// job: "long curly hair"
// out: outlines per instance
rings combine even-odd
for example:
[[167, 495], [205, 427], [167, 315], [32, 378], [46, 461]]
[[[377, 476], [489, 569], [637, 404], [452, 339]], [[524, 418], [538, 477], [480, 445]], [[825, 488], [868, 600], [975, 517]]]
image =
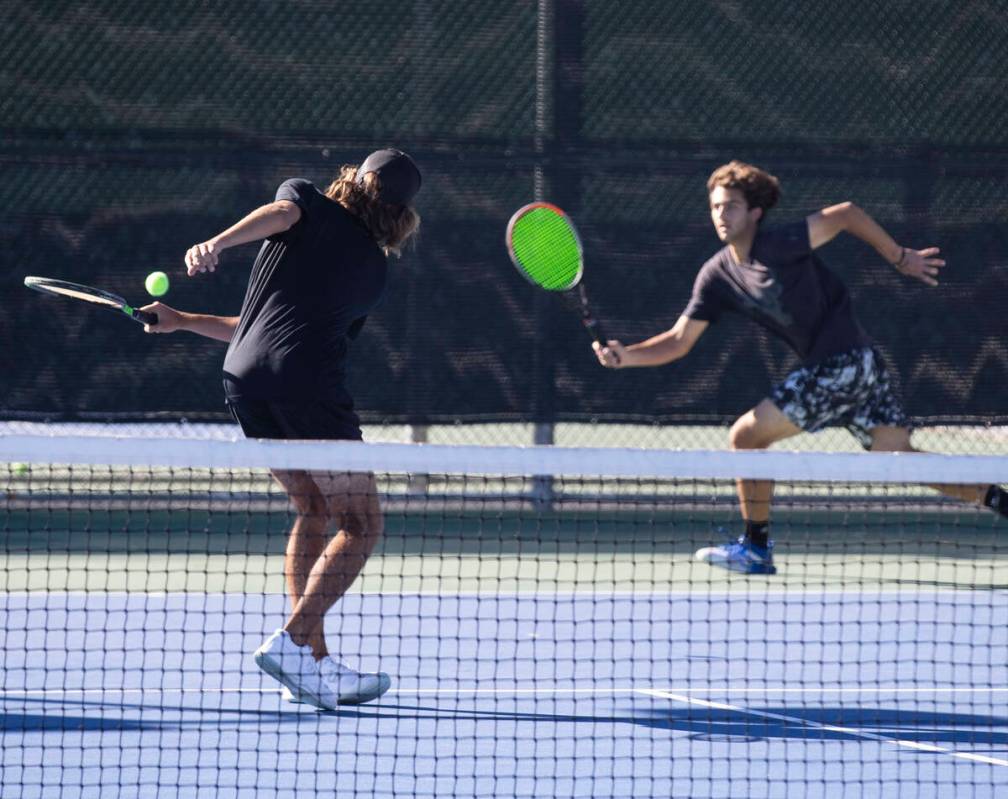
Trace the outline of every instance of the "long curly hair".
[[379, 198], [380, 181], [377, 174], [373, 172], [367, 174], [361, 184], [356, 181], [358, 166], [344, 163], [340, 168], [339, 174], [326, 189], [324, 194], [341, 205], [361, 220], [386, 255], [400, 255], [404, 246], [418, 231], [421, 217], [412, 206], [384, 203]]
[[728, 189], [736, 189], [743, 192], [748, 208], [761, 208], [764, 214], [777, 204], [781, 194], [779, 180], [771, 174], [755, 166], [744, 162], [734, 160], [717, 168], [711, 175], [707, 182], [708, 194], [719, 186]]

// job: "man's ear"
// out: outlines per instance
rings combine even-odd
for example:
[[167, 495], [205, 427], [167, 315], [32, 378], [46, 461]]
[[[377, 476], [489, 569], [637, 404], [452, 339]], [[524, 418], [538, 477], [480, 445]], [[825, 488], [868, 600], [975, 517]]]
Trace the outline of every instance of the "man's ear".
[[759, 207], [749, 209], [748, 211], [750, 218], [753, 222], [759, 222], [763, 215], [763, 209]]

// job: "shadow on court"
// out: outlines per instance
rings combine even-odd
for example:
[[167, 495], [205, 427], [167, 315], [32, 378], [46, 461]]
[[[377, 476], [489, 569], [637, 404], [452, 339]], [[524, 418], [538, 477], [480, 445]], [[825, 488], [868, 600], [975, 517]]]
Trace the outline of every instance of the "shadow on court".
[[636, 722], [654, 727], [687, 732], [697, 739], [724, 740], [747, 740], [794, 739], [826, 741], [831, 740], [847, 740], [856, 735], [827, 727], [844, 727], [885, 737], [922, 743], [968, 743], [972, 745], [1008, 746], [1008, 718], [987, 715], [883, 708], [798, 706], [794, 707], [760, 707], [746, 708], [753, 713], [790, 717], [791, 721], [710, 708], [690, 708], [656, 709], [637, 715]]
[[1008, 718], [971, 714], [926, 712], [876, 708], [850, 708], [766, 707], [750, 708], [753, 712], [793, 717], [808, 724], [748, 716], [742, 713], [708, 708], [632, 709], [626, 713], [600, 714], [576, 714], [466, 710], [449, 710], [426, 706], [384, 705], [375, 706], [376, 715], [388, 716], [393, 709], [396, 717], [462, 721], [527, 722], [553, 724], [630, 724], [676, 732], [691, 733], [691, 737], [736, 740], [799, 739], [808, 740], [847, 740], [856, 736], [837, 730], [823, 729], [820, 725], [846, 726], [855, 729], [917, 742], [968, 742], [975, 745], [1008, 746]]
[[[741, 741], [772, 740], [846, 741], [859, 736], [826, 726], [840, 727], [906, 741], [1008, 747], [1008, 717], [963, 713], [855, 707], [748, 707], [751, 714], [705, 707], [629, 708], [608, 713], [571, 713], [449, 707], [384, 703], [322, 712], [293, 708], [208, 707], [195, 704], [148, 704], [38, 698], [18, 698], [21, 708], [0, 713], [0, 731], [24, 733], [151, 731], [270, 727], [274, 731], [280, 724], [294, 733], [299, 726], [309, 725], [319, 731], [329, 727], [335, 731], [343, 720], [373, 721], [380, 736], [382, 722], [395, 724], [401, 721], [440, 723], [451, 722], [525, 723], [535, 725], [591, 725], [590, 736], [598, 735], [597, 725], [632, 725], [686, 734], [697, 740]], [[761, 718], [759, 713], [792, 719]]]
[[[215, 707], [210, 708], [196, 704], [180, 705], [127, 703], [123, 702], [31, 697], [7, 698], [0, 714], [0, 732], [74, 732], [150, 731], [154, 730], [216, 728], [261, 723], [271, 725], [294, 725], [321, 715], [291, 711], [236, 707], [227, 708]], [[16, 704], [20, 706], [15, 710], [9, 707]]]

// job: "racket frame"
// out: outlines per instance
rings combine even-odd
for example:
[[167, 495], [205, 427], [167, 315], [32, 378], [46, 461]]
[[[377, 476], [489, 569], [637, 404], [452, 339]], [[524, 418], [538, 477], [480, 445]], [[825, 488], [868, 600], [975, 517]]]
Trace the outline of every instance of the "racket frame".
[[124, 298], [114, 293], [86, 285], [57, 279], [34, 276], [25, 276], [24, 285], [29, 288], [46, 294], [67, 297], [111, 310], [119, 311], [141, 324], [156, 325], [158, 320], [157, 314], [140, 310], [130, 306]]
[[[517, 270], [528, 282], [542, 290], [566, 294], [568, 297], [576, 292], [582, 323], [593, 339], [603, 347], [608, 346], [608, 340], [599, 323], [591, 311], [586, 290], [582, 282], [584, 263], [582, 242], [577, 229], [568, 215], [556, 205], [541, 200], [521, 206], [511, 217], [506, 230], [505, 241], [510, 259]], [[577, 275], [571, 283], [561, 288], [547, 288], [532, 278], [522, 265], [516, 255], [512, 241], [514, 228], [518, 221], [530, 212], [541, 208], [550, 210], [562, 218], [573, 236], [577, 247], [578, 261]]]
[[[514, 266], [523, 277], [538, 288], [548, 291], [561, 292], [568, 291], [578, 286], [583, 276], [584, 267], [583, 250], [581, 239], [571, 219], [562, 209], [555, 205], [547, 202], [538, 201], [521, 206], [510, 218], [506, 232], [505, 240], [509, 256]], [[575, 278], [565, 286], [557, 288], [549, 288], [536, 281], [521, 264], [514, 249], [513, 242], [513, 232], [517, 223], [530, 212], [539, 209], [546, 209], [558, 215], [565, 222], [575, 241], [578, 259], [578, 269]]]

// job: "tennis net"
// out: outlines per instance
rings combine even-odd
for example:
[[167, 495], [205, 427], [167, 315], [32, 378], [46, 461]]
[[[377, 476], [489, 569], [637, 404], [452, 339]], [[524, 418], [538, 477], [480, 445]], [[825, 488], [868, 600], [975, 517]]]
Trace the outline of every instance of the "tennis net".
[[[384, 796], [824, 796], [828, 794], [992, 796], [1008, 782], [1008, 521], [977, 504], [950, 499], [927, 486], [983, 486], [1008, 483], [1008, 459], [993, 456], [629, 450], [72, 437], [0, 436], [3, 521], [0, 795], [23, 796]], [[389, 673], [393, 687], [376, 702], [324, 712], [283, 699], [280, 685], [257, 669], [251, 654], [287, 618], [284, 554], [295, 513], [269, 469], [325, 475], [337, 486], [345, 473], [373, 472], [384, 532], [361, 575], [325, 618], [329, 651], [354, 668]], [[773, 480], [774, 574], [739, 574], [697, 560], [694, 553], [740, 534], [735, 479]]]

